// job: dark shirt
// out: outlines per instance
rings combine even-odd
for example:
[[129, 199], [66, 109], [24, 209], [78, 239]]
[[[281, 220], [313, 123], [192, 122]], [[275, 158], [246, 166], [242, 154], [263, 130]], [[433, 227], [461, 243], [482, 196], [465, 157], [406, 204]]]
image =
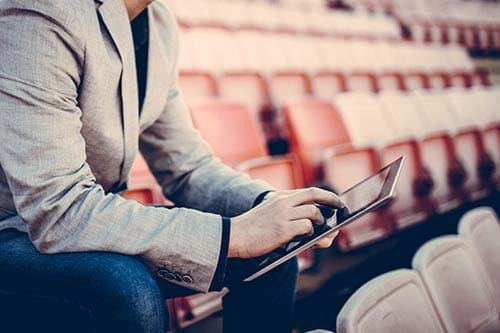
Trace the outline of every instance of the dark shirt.
[[145, 10], [135, 18], [131, 23], [132, 32], [135, 51], [136, 67], [137, 79], [139, 107], [139, 113], [141, 113], [145, 97], [147, 81], [148, 62], [149, 40], [149, 29], [148, 10]]

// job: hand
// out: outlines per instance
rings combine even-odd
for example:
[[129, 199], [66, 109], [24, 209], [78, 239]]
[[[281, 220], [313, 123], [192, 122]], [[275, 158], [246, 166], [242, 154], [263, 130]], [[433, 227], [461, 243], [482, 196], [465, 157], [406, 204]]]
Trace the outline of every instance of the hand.
[[[309, 188], [300, 190], [280, 191], [273, 193], [260, 204], [244, 214], [231, 219], [231, 231], [228, 257], [252, 258], [266, 254], [288, 242], [297, 236], [311, 234], [313, 230], [313, 223], [324, 223], [320, 209], [313, 204], [315, 203], [326, 204], [338, 208], [344, 208], [345, 204], [335, 193], [316, 188]], [[330, 246], [336, 234], [323, 239], [318, 245], [322, 247]]]

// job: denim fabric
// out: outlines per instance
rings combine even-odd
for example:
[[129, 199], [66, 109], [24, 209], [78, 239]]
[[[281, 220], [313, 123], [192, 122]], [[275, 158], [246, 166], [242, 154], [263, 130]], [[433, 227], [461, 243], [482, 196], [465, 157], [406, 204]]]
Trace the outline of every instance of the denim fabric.
[[[0, 232], [0, 308], [0, 316], [14, 312], [15, 317], [0, 319], [0, 331], [5, 333], [16, 332], [107, 332], [162, 333], [166, 331], [168, 320], [164, 299], [194, 294], [194, 291], [155, 277], [143, 262], [136, 257], [104, 252], [91, 252], [56, 254], [39, 254], [25, 233], [10, 229]], [[224, 332], [289, 332], [292, 325], [295, 283], [297, 278], [297, 261], [293, 260], [250, 283], [241, 283], [243, 276], [254, 269], [253, 260], [228, 260], [226, 272], [226, 281], [230, 291], [224, 300]], [[6, 309], [12, 302], [26, 306], [22, 312]], [[28, 307], [35, 302], [39, 308]]]

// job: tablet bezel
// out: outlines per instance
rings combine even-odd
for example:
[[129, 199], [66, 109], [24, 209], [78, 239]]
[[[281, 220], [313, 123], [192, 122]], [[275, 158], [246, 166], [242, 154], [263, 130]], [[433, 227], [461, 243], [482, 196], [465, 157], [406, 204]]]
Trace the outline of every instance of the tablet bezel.
[[266, 266], [263, 267], [243, 280], [245, 282], [251, 281], [264, 274], [309, 248], [315, 245], [318, 241], [350, 224], [360, 217], [379, 207], [384, 205], [390, 201], [394, 196], [395, 187], [403, 166], [405, 159], [404, 155], [390, 163], [369, 177], [359, 182], [342, 193], [347, 192], [363, 183], [367, 180], [389, 169], [389, 172], [384, 182], [381, 192], [386, 194], [380, 195], [378, 199], [353, 215], [345, 219], [335, 226], [307, 242], [301, 246], [282, 256], [282, 257]]

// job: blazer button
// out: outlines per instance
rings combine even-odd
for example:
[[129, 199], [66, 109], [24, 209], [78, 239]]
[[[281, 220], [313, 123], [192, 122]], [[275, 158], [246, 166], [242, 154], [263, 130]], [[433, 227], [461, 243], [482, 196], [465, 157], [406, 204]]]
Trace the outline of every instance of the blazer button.
[[185, 275], [182, 277], [183, 281], [184, 282], [188, 284], [192, 284], [193, 282], [193, 280], [191, 276], [189, 275]]
[[175, 274], [171, 272], [169, 272], [166, 274], [166, 278], [169, 280], [175, 280], [176, 278]]
[[175, 280], [180, 281], [178, 282], [182, 281], [182, 275], [180, 273], [176, 272], [175, 272], [173, 274], [175, 278]]
[[157, 275], [162, 278], [165, 279], [167, 275], [170, 272], [164, 269], [160, 269], [159, 271], [158, 269]]

